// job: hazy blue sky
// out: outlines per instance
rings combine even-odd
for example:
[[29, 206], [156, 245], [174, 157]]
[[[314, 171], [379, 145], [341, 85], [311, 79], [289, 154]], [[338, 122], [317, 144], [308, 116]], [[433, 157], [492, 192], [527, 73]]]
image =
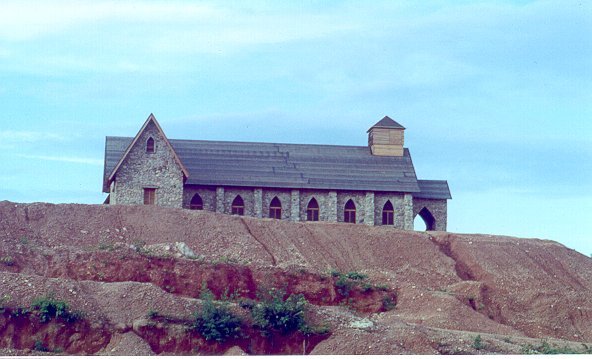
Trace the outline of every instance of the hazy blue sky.
[[449, 203], [449, 231], [500, 234], [557, 240], [586, 254], [592, 253], [592, 240], [588, 226], [592, 223], [592, 8], [590, 1], [294, 1], [288, 2], [104, 1], [1, 1], [0, 13], [0, 199], [22, 202], [35, 201], [101, 203], [106, 195], [101, 193], [104, 140], [107, 135], [133, 136], [152, 111], [170, 138], [366, 145], [366, 130], [386, 114], [406, 126], [406, 146], [410, 148], [419, 178], [448, 180], [454, 198]]

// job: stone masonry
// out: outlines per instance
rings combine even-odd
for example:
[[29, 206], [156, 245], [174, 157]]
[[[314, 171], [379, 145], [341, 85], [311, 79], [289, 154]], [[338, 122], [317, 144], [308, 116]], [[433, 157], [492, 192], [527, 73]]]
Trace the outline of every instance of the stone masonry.
[[[113, 204], [144, 204], [144, 188], [156, 188], [156, 205], [167, 207], [182, 207], [184, 191], [182, 170], [176, 162], [172, 151], [166, 144], [164, 139], [153, 123], [149, 123], [145, 130], [140, 136], [126, 158], [124, 159], [112, 185], [111, 200]], [[146, 153], [146, 143], [151, 136], [156, 144], [154, 153]]]
[[[345, 222], [345, 205], [352, 200], [355, 211], [355, 224], [385, 225], [383, 213], [384, 209], [393, 206], [392, 227], [413, 231], [414, 218], [419, 215], [424, 219], [428, 230], [445, 231], [447, 226], [447, 200], [450, 196], [447, 183], [443, 181], [421, 181], [421, 196], [414, 197], [414, 193], [370, 190], [342, 190], [299, 188], [279, 188], [256, 186], [230, 186], [213, 183], [209, 185], [198, 185], [193, 182], [185, 183], [189, 175], [185, 162], [178, 157], [174, 148], [151, 115], [123, 156], [115, 167], [113, 175], [105, 169], [105, 175], [108, 180], [103, 186], [109, 190], [109, 204], [144, 204], [144, 189], [155, 189], [155, 204], [160, 206], [190, 208], [194, 196], [199, 195], [203, 205], [203, 210], [227, 214], [231, 214], [233, 202], [240, 196], [244, 205], [244, 215], [260, 218], [270, 218], [270, 204], [275, 198], [281, 207], [281, 220], [307, 221], [307, 210], [313, 198], [319, 205], [319, 221], [330, 222]], [[393, 125], [390, 119], [384, 119], [374, 126], [370, 139], [377, 156], [400, 156], [406, 153], [402, 148], [392, 155], [385, 146], [391, 145], [386, 134], [392, 132], [400, 135], [396, 145], [401, 146], [404, 127]], [[154, 151], [150, 151], [147, 146], [150, 137], [154, 140]], [[283, 171], [293, 172], [299, 168], [294, 166]], [[367, 171], [358, 165], [352, 171]], [[315, 157], [309, 165], [314, 167], [318, 161]], [[255, 171], [260, 171], [261, 165], [254, 163]], [[375, 172], [382, 173], [384, 167], [379, 167]], [[343, 156], [348, 159], [352, 154], [348, 153]], [[287, 161], [287, 157], [280, 157], [281, 161]], [[372, 157], [368, 163], [376, 163]], [[390, 177], [382, 182], [392, 181]]]

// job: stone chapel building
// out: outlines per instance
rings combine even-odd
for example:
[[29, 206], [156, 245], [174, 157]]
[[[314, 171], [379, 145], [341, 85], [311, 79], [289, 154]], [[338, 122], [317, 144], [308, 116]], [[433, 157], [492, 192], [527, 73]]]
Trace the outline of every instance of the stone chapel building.
[[108, 195], [105, 204], [145, 204], [294, 221], [317, 221], [363, 223], [369, 225], [387, 225], [412, 231], [415, 216], [419, 215], [425, 221], [427, 229], [445, 231], [447, 224], [447, 200], [451, 198], [447, 181], [418, 180], [408, 148], [404, 148], [404, 127], [386, 116], [368, 130], [368, 146], [348, 146], [183, 140], [168, 139], [152, 113], [135, 137], [106, 137], [103, 190]]

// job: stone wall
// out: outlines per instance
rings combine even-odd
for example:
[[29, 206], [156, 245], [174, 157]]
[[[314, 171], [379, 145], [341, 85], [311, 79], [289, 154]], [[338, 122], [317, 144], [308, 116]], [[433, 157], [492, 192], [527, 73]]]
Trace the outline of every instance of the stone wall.
[[356, 208], [356, 223], [364, 223], [364, 221], [366, 214], [365, 202], [366, 198], [366, 193], [357, 191], [358, 192], [342, 192], [337, 192], [337, 222], [344, 222], [344, 212], [346, 203], [351, 199], [354, 203]]
[[374, 203], [375, 201], [374, 211], [375, 221], [375, 225], [383, 225], [382, 220], [382, 212], [385, 205], [387, 201], [390, 201], [393, 206], [394, 212], [394, 227], [403, 229], [405, 224], [405, 210], [403, 198], [404, 197], [402, 193], [390, 192], [376, 192]]
[[[153, 122], [150, 122], [145, 129], [118, 170], [115, 179], [115, 183], [110, 194], [112, 204], [144, 204], [144, 188], [156, 188], [156, 205], [167, 207], [182, 207], [183, 201], [183, 172], [174, 158], [173, 152], [165, 143], [164, 138], [157, 129]], [[146, 142], [150, 136], [155, 140], [155, 153], [146, 153]]]
[[441, 231], [446, 231], [447, 227], [447, 200], [443, 200], [425, 199], [413, 198], [413, 219], [424, 207], [431, 213], [435, 220], [434, 226], [434, 230]]
[[269, 218], [269, 208], [270, 204], [274, 197], [278, 197], [278, 198], [281, 203], [282, 210], [281, 213], [281, 220], [289, 220], [291, 211], [291, 191], [287, 190], [277, 189], [278, 190], [270, 189], [263, 189], [262, 208], [262, 218]]
[[215, 212], [216, 208], [216, 191], [215, 187], [207, 187], [187, 185], [184, 190], [183, 197], [183, 208], [190, 208], [190, 204], [193, 197], [196, 193], [199, 194], [202, 199], [204, 210]]
[[336, 202], [334, 205], [330, 200], [329, 195], [329, 191], [300, 190], [300, 199], [299, 203], [300, 211], [300, 221], [306, 221], [307, 217], [307, 209], [308, 205], [312, 198], [315, 198], [319, 206], [319, 221], [335, 222], [337, 217], [333, 218], [333, 215], [336, 214]]
[[235, 198], [239, 195], [242, 197], [244, 204], [244, 215], [249, 216], [256, 217], [254, 202], [254, 193], [253, 189], [248, 188], [234, 187], [224, 187], [224, 213], [231, 214], [232, 212], [232, 204]]
[[435, 230], [446, 230], [447, 200], [436, 200], [414, 199], [412, 195], [394, 192], [331, 191], [296, 190], [282, 189], [227, 187], [218, 188], [205, 186], [186, 186], [183, 196], [183, 208], [189, 208], [191, 199], [195, 193], [199, 193], [202, 199], [205, 210], [216, 211], [218, 195], [222, 213], [230, 214], [232, 202], [237, 195], [241, 195], [245, 205], [245, 215], [263, 218], [269, 218], [269, 206], [275, 196], [280, 200], [282, 208], [282, 220], [306, 221], [306, 211], [309, 201], [314, 197], [319, 205], [319, 221], [343, 222], [345, 205], [349, 199], [353, 200], [356, 207], [356, 224], [382, 225], [382, 211], [387, 201], [391, 202], [394, 210], [393, 227], [408, 230], [413, 230], [413, 219], [425, 206], [435, 219]]

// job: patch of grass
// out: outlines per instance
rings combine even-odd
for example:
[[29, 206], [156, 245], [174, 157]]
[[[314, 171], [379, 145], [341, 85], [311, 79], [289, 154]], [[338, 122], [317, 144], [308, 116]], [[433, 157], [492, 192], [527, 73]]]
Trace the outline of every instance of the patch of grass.
[[472, 347], [477, 350], [481, 350], [485, 348], [485, 346], [480, 335], [478, 335], [474, 338], [473, 342]]
[[33, 300], [31, 307], [32, 310], [38, 311], [39, 318], [42, 323], [50, 321], [54, 319], [60, 318], [69, 323], [73, 323], [83, 318], [83, 314], [81, 312], [71, 311], [69, 305], [64, 301], [57, 300], [51, 296], [37, 298]]
[[29, 240], [26, 236], [22, 236], [19, 240], [19, 242], [23, 245], [27, 245], [29, 244]]
[[389, 288], [390, 287], [386, 284], [380, 283], [381, 284], [377, 284], [373, 287], [377, 290], [382, 291], [387, 291]]
[[202, 292], [202, 296], [203, 302], [201, 308], [196, 312], [195, 316], [194, 329], [200, 333], [205, 339], [211, 341], [223, 342], [231, 338], [239, 338], [241, 334], [241, 327], [243, 323], [242, 319], [232, 312], [228, 302], [214, 302], [212, 293]]
[[109, 243], [99, 243], [98, 248], [99, 250], [106, 251], [111, 251], [115, 250], [115, 246], [113, 244]]
[[558, 354], [590, 354], [591, 350], [586, 347], [583, 351], [579, 351], [569, 347], [566, 345], [562, 347], [558, 347], [552, 346], [546, 341], [542, 341], [539, 345], [533, 345], [529, 344], [522, 347], [522, 354], [552, 354], [550, 355]]
[[227, 256], [222, 256], [212, 261], [212, 264], [239, 264], [239, 262], [237, 259]]

